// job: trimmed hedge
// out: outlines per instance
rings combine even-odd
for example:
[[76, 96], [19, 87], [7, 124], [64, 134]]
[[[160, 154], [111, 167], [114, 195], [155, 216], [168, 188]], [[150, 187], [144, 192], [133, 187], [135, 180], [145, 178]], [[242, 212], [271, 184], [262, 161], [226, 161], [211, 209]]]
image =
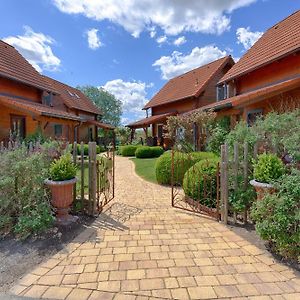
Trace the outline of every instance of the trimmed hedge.
[[[174, 155], [174, 184], [182, 184], [185, 172], [196, 163], [201, 160], [206, 159], [216, 158], [217, 156], [210, 152], [193, 152], [188, 154], [184, 153], [176, 152]], [[159, 184], [165, 184], [170, 185], [171, 183], [172, 168], [171, 164], [172, 164], [171, 152], [168, 151], [158, 158], [155, 167], [156, 174], [156, 178]]]
[[[97, 145], [96, 148], [96, 153], [99, 154], [100, 154], [100, 153], [105, 151], [105, 148], [102, 146]], [[88, 154], [89, 148], [88, 144], [84, 144], [84, 155], [87, 156]], [[77, 144], [77, 154], [80, 155], [81, 153], [81, 145], [79, 144]]]
[[164, 151], [162, 147], [157, 146], [153, 147], [145, 146], [141, 146], [136, 149], [135, 154], [136, 158], [149, 158], [158, 157], [162, 155]]
[[202, 160], [194, 165], [185, 173], [183, 183], [183, 187], [185, 194], [195, 200], [199, 200], [201, 204], [205, 205], [212, 208], [216, 207], [217, 187], [217, 175], [216, 177], [217, 170], [217, 166], [219, 162], [219, 158], [212, 158], [208, 159]]
[[141, 147], [137, 145], [123, 145], [125, 146], [120, 146], [120, 152], [122, 156], [135, 156], [135, 153], [138, 147]]

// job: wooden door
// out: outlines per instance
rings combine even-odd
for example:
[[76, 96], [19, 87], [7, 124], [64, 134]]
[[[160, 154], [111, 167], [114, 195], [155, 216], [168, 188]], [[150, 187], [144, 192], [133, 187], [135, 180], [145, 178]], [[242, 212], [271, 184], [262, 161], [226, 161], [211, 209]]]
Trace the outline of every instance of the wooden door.
[[26, 118], [25, 116], [15, 115], [11, 115], [11, 132], [14, 138], [18, 138], [22, 140], [26, 137]]

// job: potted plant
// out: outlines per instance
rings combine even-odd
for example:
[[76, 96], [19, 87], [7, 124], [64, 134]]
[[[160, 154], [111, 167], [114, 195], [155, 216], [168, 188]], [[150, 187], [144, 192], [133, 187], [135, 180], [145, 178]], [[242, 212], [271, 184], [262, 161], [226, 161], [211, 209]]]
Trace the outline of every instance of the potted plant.
[[58, 223], [63, 224], [67, 224], [76, 220], [77, 220], [77, 217], [69, 215], [69, 209], [73, 201], [73, 194], [74, 186], [77, 180], [75, 176], [76, 176], [77, 166], [73, 163], [71, 155], [68, 153], [63, 155], [58, 159], [54, 160], [50, 166], [49, 175], [50, 173], [50, 178], [45, 181], [46, 185], [50, 188], [52, 195], [51, 203], [56, 209], [56, 215]]
[[280, 158], [273, 154], [268, 154], [264, 153], [264, 154], [259, 155], [256, 161], [253, 166], [254, 167], [253, 174], [255, 178], [249, 182], [255, 188], [257, 195], [257, 200], [261, 200], [267, 193], [272, 193], [276, 190], [272, 184], [272, 182], [282, 176], [284, 172], [284, 165]]

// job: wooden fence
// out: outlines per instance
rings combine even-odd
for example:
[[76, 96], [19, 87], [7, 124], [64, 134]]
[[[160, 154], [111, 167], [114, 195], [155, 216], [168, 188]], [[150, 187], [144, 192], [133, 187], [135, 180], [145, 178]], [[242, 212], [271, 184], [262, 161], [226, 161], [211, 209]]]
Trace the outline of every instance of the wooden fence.
[[[61, 145], [61, 153], [71, 152], [73, 158], [73, 162], [78, 166], [77, 176], [77, 182], [73, 189], [74, 206], [77, 212], [83, 212], [94, 216], [100, 213], [105, 205], [114, 198], [114, 148], [109, 146], [106, 153], [97, 154], [97, 146], [96, 142], [90, 142], [88, 145], [88, 153], [86, 153], [86, 145], [82, 142], [80, 143], [78, 148], [76, 141], [74, 144], [65, 143]], [[0, 142], [0, 154], [8, 151], [12, 151], [20, 148], [23, 144], [17, 141], [9, 141], [8, 143]], [[39, 151], [42, 149], [42, 145], [38, 142], [30, 142], [27, 146], [28, 155]]]
[[[239, 188], [246, 190], [248, 187], [251, 175], [252, 175], [252, 159], [256, 159], [258, 152], [258, 142], [252, 147], [247, 143], [242, 144], [235, 143], [230, 150], [227, 144], [221, 146], [220, 178], [221, 194], [221, 219], [226, 225], [228, 222], [228, 217], [230, 213], [230, 209], [229, 200], [231, 193], [237, 192]], [[247, 223], [248, 213], [248, 207], [243, 212], [238, 214], [234, 210], [232, 213], [233, 222], [236, 223], [238, 218], [243, 219], [244, 223]], [[241, 180], [243, 186], [238, 186]]]
[[88, 145], [88, 154], [85, 153], [84, 143], [82, 141], [79, 147], [79, 152], [75, 141], [72, 148], [73, 154], [73, 162], [78, 165], [79, 169], [77, 176], [78, 180], [74, 188], [74, 202], [80, 202], [80, 210], [90, 215], [94, 216], [100, 213], [105, 205], [114, 198], [114, 148], [108, 148], [107, 153], [97, 154], [97, 146], [96, 142], [90, 142]]

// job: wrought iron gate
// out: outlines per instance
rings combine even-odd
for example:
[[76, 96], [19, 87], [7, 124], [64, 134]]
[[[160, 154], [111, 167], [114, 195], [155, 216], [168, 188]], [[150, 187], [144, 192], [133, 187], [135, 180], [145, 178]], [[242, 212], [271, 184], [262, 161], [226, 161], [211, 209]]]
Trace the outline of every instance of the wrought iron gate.
[[[171, 175], [172, 197], [172, 205], [173, 207], [201, 214], [205, 214], [218, 220], [220, 219], [220, 169], [219, 164], [216, 159], [198, 159], [202, 154], [205, 158], [205, 153], [189, 152], [181, 152], [175, 145], [172, 150]], [[209, 171], [204, 176], [200, 169], [205, 169]]]
[[97, 205], [99, 214], [103, 209], [110, 201], [114, 199], [115, 181], [115, 152], [113, 146], [109, 146], [107, 152], [101, 155], [97, 161]]

